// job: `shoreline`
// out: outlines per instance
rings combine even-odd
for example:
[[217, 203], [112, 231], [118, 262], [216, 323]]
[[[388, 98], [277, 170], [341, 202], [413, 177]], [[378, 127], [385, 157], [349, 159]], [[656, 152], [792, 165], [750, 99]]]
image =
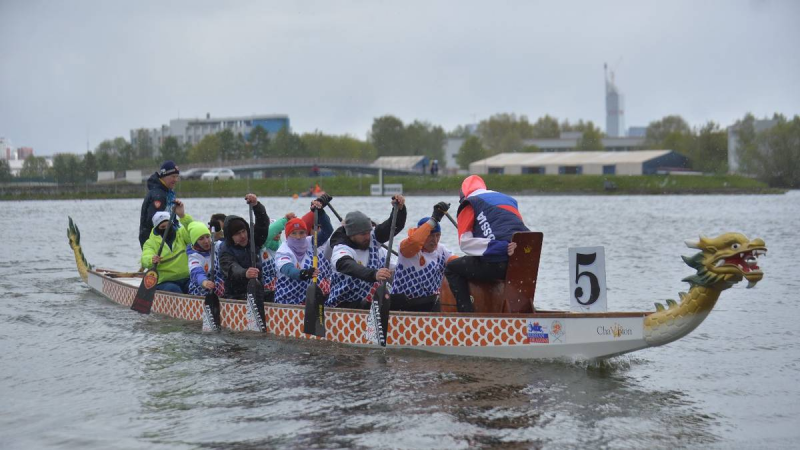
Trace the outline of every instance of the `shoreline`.
[[[785, 194], [789, 189], [773, 188], [755, 179], [733, 175], [680, 176], [660, 175], [630, 176], [573, 175], [544, 176], [540, 175], [484, 175], [484, 179], [490, 189], [517, 196], [543, 196], [696, 195], [766, 195]], [[307, 192], [309, 187], [317, 183], [330, 194], [339, 197], [370, 196], [370, 184], [377, 184], [377, 177], [312, 177], [245, 179], [212, 182], [195, 180], [182, 180], [175, 189], [180, 198], [238, 197], [247, 192], [254, 192], [260, 196], [291, 197], [295, 194]], [[95, 184], [78, 185], [41, 185], [37, 186], [5, 184], [0, 185], [0, 201], [29, 200], [51, 200], [112, 199], [143, 198], [146, 193], [145, 184]], [[432, 196], [458, 193], [464, 176], [387, 176], [384, 184], [402, 184], [404, 196]]]

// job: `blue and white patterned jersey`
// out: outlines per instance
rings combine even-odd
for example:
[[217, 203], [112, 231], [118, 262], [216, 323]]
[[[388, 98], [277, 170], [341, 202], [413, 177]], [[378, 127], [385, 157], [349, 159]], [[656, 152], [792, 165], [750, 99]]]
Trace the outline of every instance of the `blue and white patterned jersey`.
[[374, 287], [378, 283], [365, 281], [339, 273], [336, 269], [336, 264], [342, 257], [351, 257], [359, 264], [368, 268], [379, 269], [383, 267], [386, 252], [376, 238], [373, 230], [371, 234], [371, 244], [367, 250], [358, 250], [343, 244], [339, 244], [334, 247], [330, 263], [332, 267], [331, 291], [325, 305], [334, 307], [343, 302], [369, 300]]
[[[290, 304], [304, 304], [308, 287], [313, 280], [294, 280], [279, 270], [286, 264], [291, 264], [298, 269], [305, 269], [313, 267], [313, 248], [312, 241], [313, 237], [307, 237], [309, 247], [302, 262], [298, 262], [296, 257], [285, 241], [276, 253], [275, 260], [278, 273], [277, 281], [275, 291], [275, 303]], [[318, 248], [318, 268], [320, 271], [320, 275], [318, 279], [318, 284], [330, 277], [330, 263], [324, 259], [324, 248]]]
[[445, 265], [452, 254], [444, 245], [439, 244], [433, 252], [429, 253], [422, 251], [410, 258], [406, 258], [402, 254], [398, 257], [398, 261], [392, 285], [392, 294], [405, 294], [410, 299], [424, 297], [439, 293], [443, 277]]
[[[210, 252], [197, 252], [187, 247], [190, 275], [192, 271], [201, 270], [207, 275], [210, 268]], [[221, 291], [219, 286], [222, 279], [222, 275], [219, 269], [218, 260], [219, 249], [223, 241], [215, 241], [215, 279], [218, 295], [222, 296], [224, 292], [224, 284]], [[190, 276], [190, 280], [188, 292], [191, 295], [205, 296], [209, 291], [196, 281], [201, 277]]]
[[264, 284], [264, 288], [268, 290], [275, 290], [278, 273], [275, 262], [276, 252], [265, 247], [262, 247], [261, 251], [262, 269]]

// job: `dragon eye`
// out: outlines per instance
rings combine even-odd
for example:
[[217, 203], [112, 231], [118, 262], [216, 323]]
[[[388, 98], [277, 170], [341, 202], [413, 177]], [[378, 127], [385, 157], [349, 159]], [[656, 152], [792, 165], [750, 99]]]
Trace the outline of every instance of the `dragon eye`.
[[735, 243], [731, 245], [731, 248], [734, 250], [738, 250], [740, 248], [740, 244], [736, 243]]

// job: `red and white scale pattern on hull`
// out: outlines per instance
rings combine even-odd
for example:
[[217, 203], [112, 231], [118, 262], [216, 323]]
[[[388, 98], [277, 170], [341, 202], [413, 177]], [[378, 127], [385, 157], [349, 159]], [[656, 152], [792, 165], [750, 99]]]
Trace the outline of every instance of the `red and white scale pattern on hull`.
[[[396, 314], [390, 317], [390, 330], [387, 340], [388, 345], [411, 347], [503, 346], [527, 344], [526, 319], [512, 318], [431, 317]], [[368, 312], [351, 312], [337, 311], [330, 308], [326, 310], [327, 340], [351, 344], [368, 344], [365, 334]], [[265, 311], [267, 331], [280, 336], [317, 339], [302, 332], [304, 316], [303, 307], [267, 306]], [[157, 292], [152, 310], [157, 313], [184, 320], [200, 321], [202, 316], [203, 299]], [[246, 307], [244, 303], [221, 302], [222, 327], [242, 332], [247, 329]], [[131, 305], [137, 289], [129, 285], [103, 278], [103, 293], [117, 303], [127, 306]]]

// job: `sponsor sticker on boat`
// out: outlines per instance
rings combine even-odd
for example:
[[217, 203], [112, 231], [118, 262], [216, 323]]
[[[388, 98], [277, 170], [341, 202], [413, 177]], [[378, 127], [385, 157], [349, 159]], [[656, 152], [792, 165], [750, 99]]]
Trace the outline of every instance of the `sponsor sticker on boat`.
[[538, 320], [529, 319], [527, 325], [527, 331], [528, 343], [546, 344], [550, 343], [549, 335], [545, 327], [542, 326]]
[[550, 325], [550, 337], [552, 343], [566, 343], [566, 338], [564, 326], [562, 322], [558, 320], [553, 320]]

